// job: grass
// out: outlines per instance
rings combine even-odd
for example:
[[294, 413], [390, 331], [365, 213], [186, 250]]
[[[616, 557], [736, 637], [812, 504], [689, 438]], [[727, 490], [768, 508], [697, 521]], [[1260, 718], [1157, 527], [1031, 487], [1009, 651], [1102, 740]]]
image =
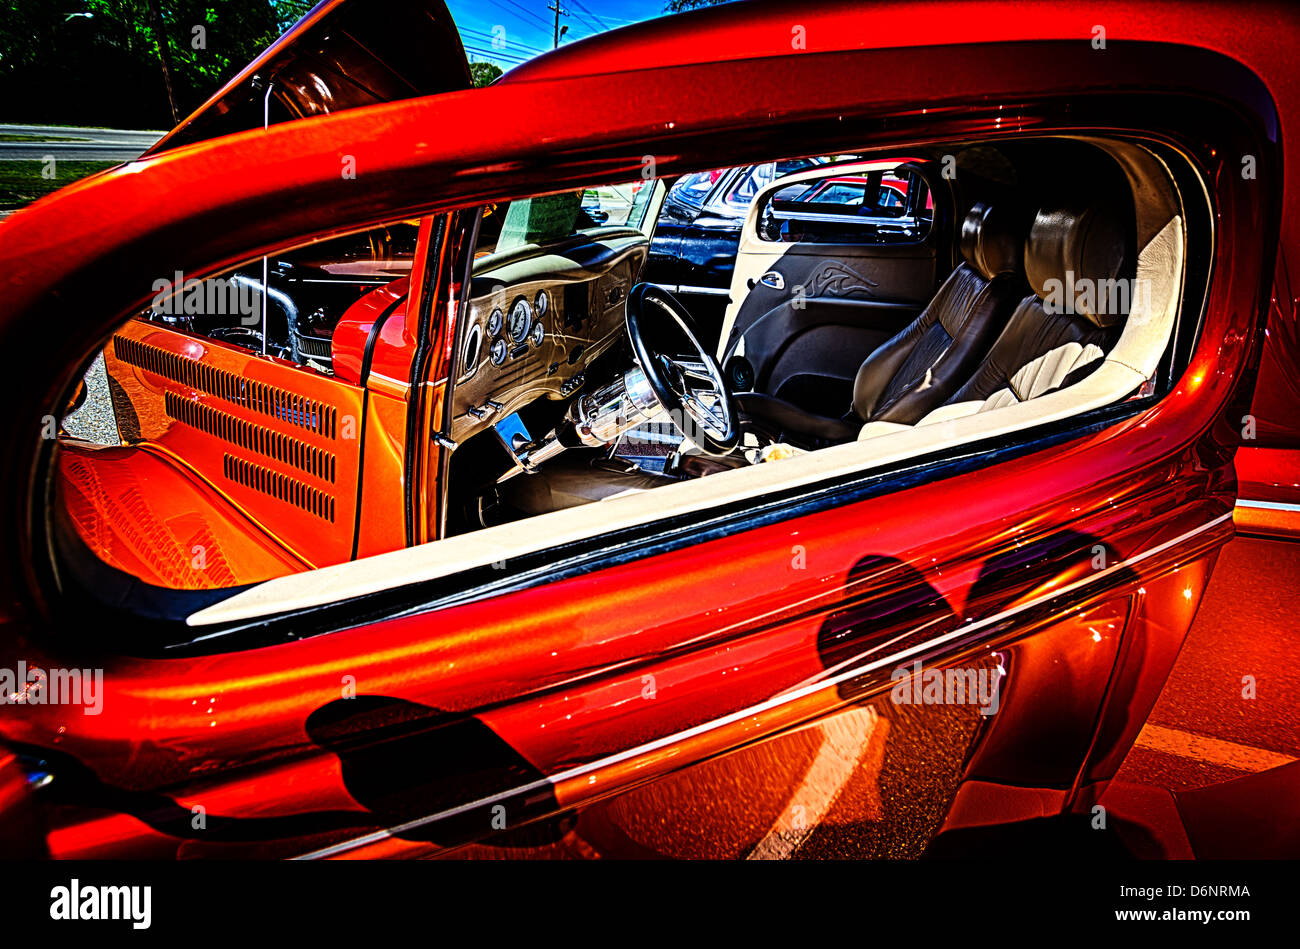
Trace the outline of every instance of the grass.
[[116, 166], [121, 162], [103, 161], [81, 161], [59, 160], [55, 162], [55, 178], [45, 178], [42, 173], [46, 166], [45, 161], [35, 160], [0, 160], [0, 210], [13, 210], [24, 206], [75, 181], [102, 170]]
[[90, 139], [59, 136], [20, 134], [16, 133], [0, 133], [0, 142], [36, 143], [53, 142], [71, 143], [92, 141]]

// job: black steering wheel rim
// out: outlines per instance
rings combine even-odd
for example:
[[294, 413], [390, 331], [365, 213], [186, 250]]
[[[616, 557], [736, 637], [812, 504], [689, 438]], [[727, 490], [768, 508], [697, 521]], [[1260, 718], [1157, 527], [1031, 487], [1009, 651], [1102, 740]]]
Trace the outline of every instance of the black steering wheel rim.
[[[735, 405], [716, 360], [699, 342], [689, 313], [668, 291], [658, 285], [642, 282], [631, 288], [625, 310], [626, 327], [634, 356], [653, 394], [683, 436], [693, 441], [703, 452], [723, 457], [733, 451], [740, 439]], [[664, 353], [650, 343], [664, 328], [677, 331], [693, 351], [687, 360]], [[686, 382], [686, 376], [708, 383], [693, 390]], [[651, 320], [666, 315], [670, 323], [655, 326]], [[710, 397], [714, 405], [710, 406], [700, 396]]]

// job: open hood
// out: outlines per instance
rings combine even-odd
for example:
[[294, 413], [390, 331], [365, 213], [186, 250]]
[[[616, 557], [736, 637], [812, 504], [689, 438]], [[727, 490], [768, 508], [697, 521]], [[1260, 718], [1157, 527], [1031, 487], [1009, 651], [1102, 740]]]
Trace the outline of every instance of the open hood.
[[213, 96], [144, 154], [148, 155], [201, 141], [270, 124], [385, 102], [468, 88], [471, 84], [468, 65], [459, 34], [443, 0], [323, 0]]

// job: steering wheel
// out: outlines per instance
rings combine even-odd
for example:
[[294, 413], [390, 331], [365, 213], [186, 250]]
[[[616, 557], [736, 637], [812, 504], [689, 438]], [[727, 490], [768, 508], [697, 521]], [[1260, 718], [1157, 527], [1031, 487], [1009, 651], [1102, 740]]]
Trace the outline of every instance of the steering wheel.
[[626, 303], [626, 324], [634, 355], [656, 399], [667, 412], [677, 430], [710, 455], [726, 456], [738, 443], [737, 413], [717, 362], [701, 345], [692, 329], [692, 319], [682, 305], [666, 290], [656, 285], [643, 282], [633, 287]]

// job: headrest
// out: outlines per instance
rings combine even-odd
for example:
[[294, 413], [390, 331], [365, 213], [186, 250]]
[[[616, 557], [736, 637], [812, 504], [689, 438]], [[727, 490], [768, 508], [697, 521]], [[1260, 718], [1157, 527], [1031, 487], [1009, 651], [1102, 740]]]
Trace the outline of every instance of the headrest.
[[1026, 276], [1048, 312], [1062, 312], [1082, 316], [1098, 327], [1109, 327], [1122, 321], [1127, 316], [1132, 282], [1121, 281], [1127, 246], [1124, 226], [1119, 214], [1105, 206], [1077, 206], [1046, 206], [1038, 211], [1026, 242], [1024, 259]]
[[993, 206], [983, 201], [974, 205], [964, 218], [961, 229], [960, 248], [962, 255], [977, 271], [990, 280], [999, 275], [1017, 273], [1021, 264], [1023, 235], [1018, 216], [1005, 205]]

